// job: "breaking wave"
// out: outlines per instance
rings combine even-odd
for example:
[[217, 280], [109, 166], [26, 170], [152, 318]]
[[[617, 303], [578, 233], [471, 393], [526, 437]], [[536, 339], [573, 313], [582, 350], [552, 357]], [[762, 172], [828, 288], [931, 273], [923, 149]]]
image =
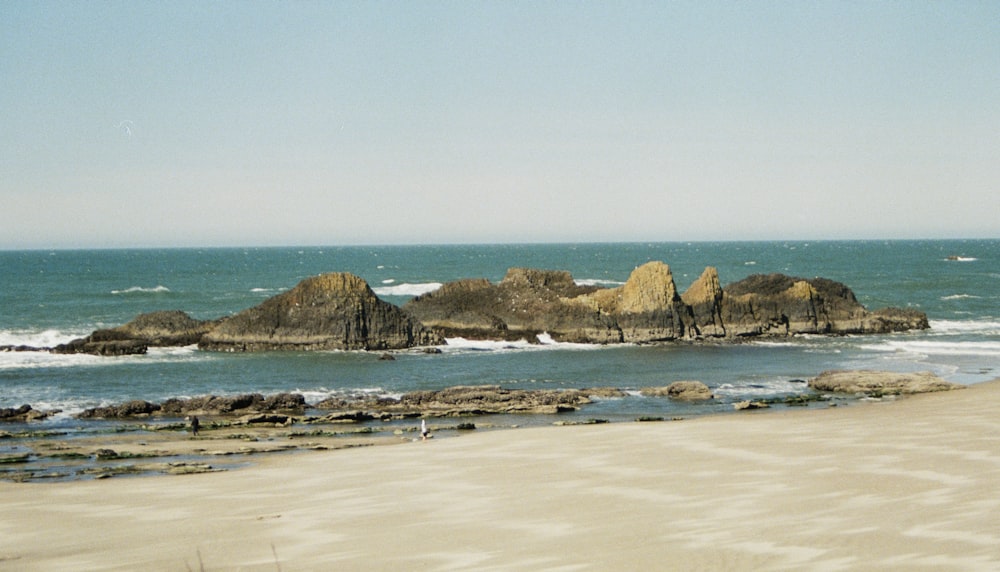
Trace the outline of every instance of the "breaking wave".
[[395, 284], [373, 288], [373, 291], [380, 296], [418, 296], [435, 291], [442, 287], [442, 283], [434, 282], [429, 283], [419, 283], [413, 284], [409, 283]]
[[110, 294], [118, 295], [125, 294], [148, 293], [164, 293], [171, 292], [170, 288], [160, 285], [153, 287], [147, 287], [135, 286], [120, 290], [112, 290]]

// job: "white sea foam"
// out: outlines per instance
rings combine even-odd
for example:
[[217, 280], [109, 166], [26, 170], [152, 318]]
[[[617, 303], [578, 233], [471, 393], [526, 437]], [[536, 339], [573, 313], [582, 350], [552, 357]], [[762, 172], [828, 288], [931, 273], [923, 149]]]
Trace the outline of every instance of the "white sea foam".
[[804, 392], [807, 387], [807, 384], [786, 379], [768, 379], [764, 380], [750, 380], [741, 382], [725, 383], [713, 389], [713, 393], [721, 397], [737, 398], [764, 397], [770, 397]]
[[27, 352], [0, 352], [0, 371], [45, 368], [63, 368], [88, 366], [111, 363], [112, 358], [85, 354], [55, 354], [44, 352], [29, 351]]
[[865, 350], [881, 352], [893, 352], [926, 357], [933, 356], [967, 356], [1000, 357], [1000, 341], [957, 341], [905, 340], [888, 340], [882, 343], [866, 345], [860, 347]]
[[940, 298], [943, 301], [957, 300], [968, 299], [981, 299], [981, 296], [972, 295], [968, 294], [956, 294], [954, 295], [944, 296]]
[[381, 281], [382, 284], [386, 284], [386, 285], [395, 283], [395, 279], [390, 279], [392, 278], [388, 279], [385, 279]]
[[390, 392], [380, 387], [353, 388], [330, 389], [323, 387], [311, 389], [293, 389], [289, 392], [296, 393], [303, 395], [307, 404], [314, 405], [329, 398], [351, 398], [355, 399], [359, 398], [374, 397], [398, 399], [403, 395], [399, 393]]
[[582, 286], [614, 287], [624, 285], [625, 282], [603, 279], [574, 279], [575, 285]]
[[470, 340], [462, 337], [446, 338], [446, 345], [440, 347], [444, 352], [467, 351], [486, 351], [491, 352], [514, 351], [533, 351], [558, 349], [563, 350], [595, 350], [604, 347], [598, 344], [559, 342], [555, 341], [548, 333], [537, 334], [538, 343], [532, 343], [524, 339], [512, 341]]
[[498, 351], [519, 350], [531, 349], [533, 345], [524, 339], [516, 341], [471, 340], [461, 337], [454, 338], [445, 338], [446, 345], [441, 347], [444, 352], [457, 351]]
[[14, 330], [0, 330], [0, 346], [20, 346], [45, 347], [52, 347], [61, 344], [86, 336], [90, 332], [81, 332], [77, 333], [60, 331], [55, 329], [50, 329], [42, 331]]
[[932, 335], [976, 334], [985, 335], [1000, 335], [1000, 322], [989, 320], [931, 320], [930, 323], [931, 328], [928, 334]]
[[146, 293], [163, 293], [170, 292], [170, 289], [162, 285], [158, 285], [154, 287], [148, 287], [134, 286], [120, 290], [112, 290], [111, 293], [115, 295], [125, 294]]
[[373, 291], [380, 296], [417, 296], [429, 293], [438, 290], [443, 284], [436, 282], [430, 283], [420, 283], [414, 284], [408, 283], [396, 284], [389, 286], [384, 286], [373, 288]]

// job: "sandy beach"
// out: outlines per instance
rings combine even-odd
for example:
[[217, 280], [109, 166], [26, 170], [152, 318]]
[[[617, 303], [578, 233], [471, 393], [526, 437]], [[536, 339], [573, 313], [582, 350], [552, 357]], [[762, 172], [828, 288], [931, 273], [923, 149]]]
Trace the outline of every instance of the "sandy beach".
[[251, 467], [220, 473], [49, 483], [0, 483], [0, 570], [609, 570], [613, 569], [756, 570], [1000, 570], [1000, 380], [962, 390], [845, 407], [725, 415], [678, 421], [502, 430], [386, 446], [259, 456]]

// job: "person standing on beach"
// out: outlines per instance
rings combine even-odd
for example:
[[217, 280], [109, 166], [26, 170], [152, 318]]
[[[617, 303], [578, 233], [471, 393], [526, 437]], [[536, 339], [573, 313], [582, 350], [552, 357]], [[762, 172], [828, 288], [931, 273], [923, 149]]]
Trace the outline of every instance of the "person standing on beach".
[[427, 440], [429, 437], [429, 431], [426, 424], [426, 420], [422, 418], [421, 423], [421, 428], [420, 432], [422, 440]]
[[192, 416], [190, 424], [191, 424], [192, 437], [197, 437], [199, 432], [200, 424], [199, 420], [197, 416]]

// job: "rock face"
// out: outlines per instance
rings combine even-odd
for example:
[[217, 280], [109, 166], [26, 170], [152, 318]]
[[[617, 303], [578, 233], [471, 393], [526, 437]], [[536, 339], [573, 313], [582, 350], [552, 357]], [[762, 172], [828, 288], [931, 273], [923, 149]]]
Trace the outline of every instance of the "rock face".
[[379, 350], [407, 348], [418, 345], [429, 345], [437, 342], [435, 335], [397, 307], [379, 299], [361, 278], [347, 273], [330, 273], [306, 279], [290, 290], [225, 320], [200, 338], [199, 348], [222, 351], [303, 350]]
[[824, 372], [809, 382], [809, 387], [817, 391], [874, 395], [898, 395], [945, 391], [966, 388], [963, 385], [946, 381], [930, 372], [910, 373], [901, 373], [864, 370], [850, 371], [834, 370]]
[[752, 276], [722, 289], [716, 269], [710, 267], [682, 294], [678, 294], [669, 266], [661, 262], [651, 262], [636, 268], [623, 286], [606, 290], [577, 286], [567, 272], [512, 269], [498, 285], [484, 280], [467, 280], [451, 283], [432, 293], [415, 298], [403, 308], [445, 337], [463, 337], [481, 339], [535, 339], [544, 331], [558, 341], [597, 343], [640, 343], [687, 339], [783, 336], [798, 334], [845, 334], [882, 333], [929, 327], [925, 314], [909, 310], [890, 309], [868, 312], [845, 285], [824, 278], [804, 279], [777, 274]]

